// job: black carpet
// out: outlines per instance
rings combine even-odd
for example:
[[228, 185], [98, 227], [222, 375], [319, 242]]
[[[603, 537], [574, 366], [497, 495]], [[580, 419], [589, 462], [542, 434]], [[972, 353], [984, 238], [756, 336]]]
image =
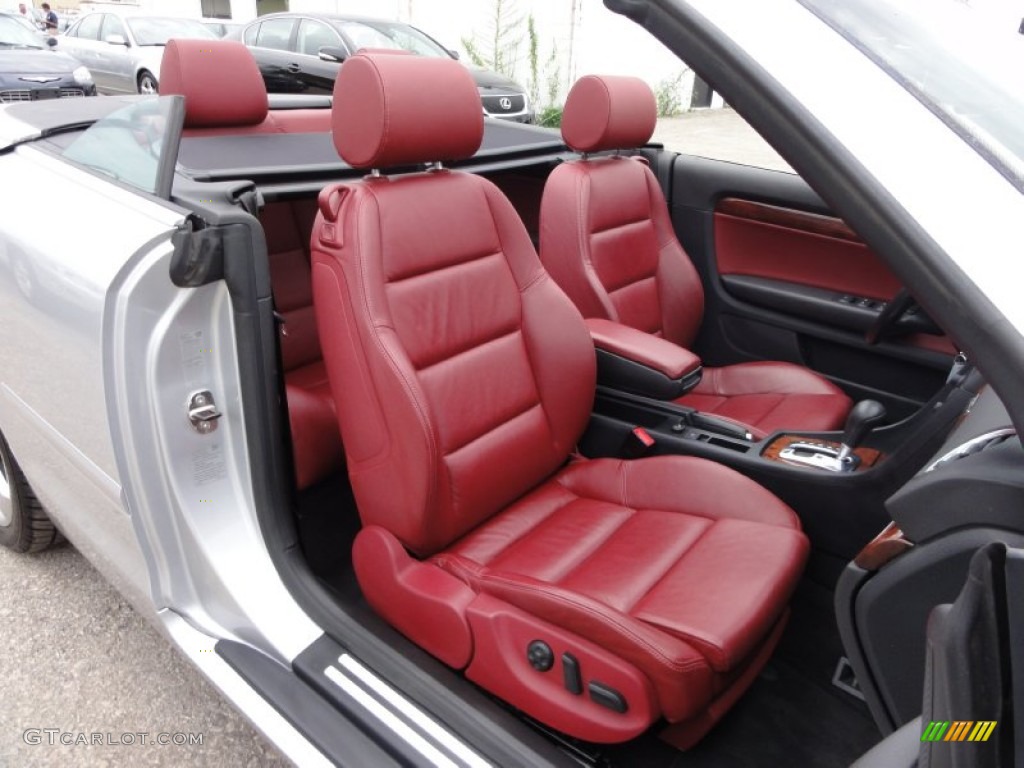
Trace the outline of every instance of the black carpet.
[[687, 752], [679, 752], [659, 740], [654, 732], [604, 753], [610, 766], [643, 766], [653, 768], [771, 768], [797, 766], [801, 768], [845, 768], [882, 738], [863, 703], [831, 685], [831, 676], [841, 648], [833, 617], [830, 591], [805, 582], [793, 599], [791, 620], [776, 655], [741, 700], [699, 744]]

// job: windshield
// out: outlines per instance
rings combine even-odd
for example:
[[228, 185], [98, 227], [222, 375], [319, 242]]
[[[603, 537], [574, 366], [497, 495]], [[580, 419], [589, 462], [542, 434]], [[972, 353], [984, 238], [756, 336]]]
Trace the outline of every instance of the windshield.
[[429, 37], [413, 27], [399, 23], [360, 21], [346, 21], [338, 24], [342, 32], [353, 44], [355, 50], [365, 48], [406, 50], [421, 55], [431, 57], [450, 57], [449, 52]]
[[30, 30], [16, 19], [5, 16], [0, 16], [0, 48], [30, 48], [41, 49], [43, 46], [39, 35]]
[[126, 20], [137, 45], [142, 46], [163, 46], [171, 38], [216, 39], [216, 35], [199, 22], [187, 19], [148, 17], [134, 17]]
[[976, 8], [955, 0], [845, 0], [841, 4], [830, 0], [800, 1], [884, 68], [1024, 192], [1024, 77], [1024, 37], [1014, 28], [990, 25]]

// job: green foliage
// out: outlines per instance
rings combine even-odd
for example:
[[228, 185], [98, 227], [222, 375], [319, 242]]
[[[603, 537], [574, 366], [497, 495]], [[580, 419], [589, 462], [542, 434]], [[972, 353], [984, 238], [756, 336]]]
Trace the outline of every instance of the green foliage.
[[545, 64], [547, 97], [547, 105], [552, 106], [557, 103], [561, 79], [561, 72], [558, 60], [558, 54], [557, 43], [553, 39], [551, 48], [551, 52]]
[[539, 60], [539, 41], [533, 14], [531, 13], [527, 18], [528, 61], [529, 71], [529, 80], [528, 89], [531, 104], [537, 105], [539, 101], [540, 91]]
[[683, 111], [682, 97], [680, 91], [682, 81], [688, 70], [683, 68], [676, 76], [663, 79], [655, 90], [657, 105], [657, 113], [659, 117], [669, 117], [677, 115]]
[[[517, 9], [515, 0], [491, 0], [490, 22], [485, 36], [475, 31], [472, 37], [463, 37], [461, 42], [469, 60], [475, 66], [492, 70], [518, 80], [516, 73], [519, 63], [519, 54], [524, 42], [526, 46], [527, 88], [530, 103], [536, 111], [539, 124], [557, 127], [561, 120], [561, 107], [558, 102], [561, 83], [561, 72], [556, 42], [552, 42], [550, 53], [542, 62], [540, 38], [533, 15], [524, 16]], [[547, 108], [541, 109], [542, 102]]]
[[475, 67], [487, 68], [489, 64], [480, 52], [474, 40], [469, 38], [463, 37], [461, 42], [470, 60]]
[[536, 124], [543, 127], [554, 128], [560, 127], [563, 113], [563, 106], [552, 105], [545, 108], [538, 113], [536, 120]]

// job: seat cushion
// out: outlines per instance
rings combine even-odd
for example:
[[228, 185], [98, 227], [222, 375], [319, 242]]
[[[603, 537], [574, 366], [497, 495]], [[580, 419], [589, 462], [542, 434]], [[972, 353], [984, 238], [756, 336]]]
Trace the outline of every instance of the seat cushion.
[[489, 593], [545, 620], [593, 640], [641, 668], [654, 683], [664, 715], [672, 721], [690, 717], [702, 708], [755, 651], [781, 616], [806, 560], [808, 545], [793, 511], [765, 489], [727, 467], [692, 457], [663, 456], [629, 462], [609, 459], [576, 462], [433, 559], [438, 565], [463, 579], [478, 592]]
[[292, 370], [285, 375], [286, 395], [292, 440], [297, 487], [303, 490], [344, 468], [344, 452], [333, 399], [323, 361], [318, 361], [309, 365]]
[[832, 383], [810, 370], [793, 364], [778, 362], [752, 362], [716, 368], [705, 367], [701, 382], [688, 394], [675, 401], [680, 404], [707, 413], [725, 417], [744, 424], [759, 439], [777, 430], [808, 431], [828, 431], [841, 429], [852, 404], [851, 399]]

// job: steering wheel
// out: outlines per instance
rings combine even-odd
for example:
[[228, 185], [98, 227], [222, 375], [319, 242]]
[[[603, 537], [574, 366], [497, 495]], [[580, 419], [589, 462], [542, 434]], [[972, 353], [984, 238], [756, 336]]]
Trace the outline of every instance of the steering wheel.
[[892, 335], [895, 327], [908, 310], [917, 305], [916, 301], [906, 288], [902, 288], [885, 306], [866, 333], [864, 341], [873, 346], [887, 336]]

